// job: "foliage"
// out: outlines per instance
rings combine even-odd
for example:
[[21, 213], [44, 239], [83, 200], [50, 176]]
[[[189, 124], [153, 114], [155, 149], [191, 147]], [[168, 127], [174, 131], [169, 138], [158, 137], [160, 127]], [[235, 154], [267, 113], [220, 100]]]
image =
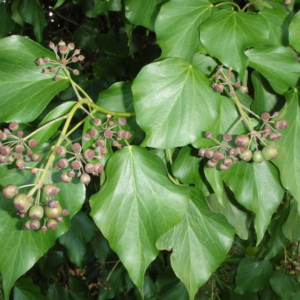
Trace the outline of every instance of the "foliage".
[[272, 1], [258, 0], [227, 2], [200, 0], [149, 0], [145, 3], [137, 0], [66, 0], [50, 1], [0, 0], [0, 123], [0, 185], [2, 192], [0, 199], [0, 299], [68, 299], [72, 300], [139, 299], [157, 300], [214, 299], [298, 299], [300, 295], [300, 187], [300, 173], [299, 38], [300, 19], [298, 1]]

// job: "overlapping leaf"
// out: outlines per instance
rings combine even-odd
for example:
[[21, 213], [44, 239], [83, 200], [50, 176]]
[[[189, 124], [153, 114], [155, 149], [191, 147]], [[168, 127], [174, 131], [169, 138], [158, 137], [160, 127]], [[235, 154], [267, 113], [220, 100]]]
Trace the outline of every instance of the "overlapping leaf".
[[49, 300], [49, 298], [42, 295], [38, 286], [37, 286], [33, 283], [31, 278], [22, 278], [15, 284], [14, 288], [14, 292], [13, 292], [15, 300], [19, 299], [22, 300]]
[[126, 0], [124, 1], [125, 7], [125, 15], [128, 20], [132, 23], [136, 25], [140, 25], [145, 27], [152, 31], [155, 31], [154, 24], [155, 21], [159, 10], [162, 3], [168, 1], [166, 0], [147, 0], [147, 5], [145, 5], [145, 3], [141, 1], [130, 0]]
[[300, 13], [299, 11], [294, 15], [289, 28], [289, 41], [290, 45], [294, 48], [299, 52], [300, 52], [300, 43], [299, 39], [300, 21]]
[[[62, 189], [56, 197], [60, 202], [63, 208], [67, 208], [71, 212], [69, 216], [64, 217], [64, 222], [59, 224], [55, 231], [48, 230], [45, 234], [42, 230], [34, 231], [22, 230], [26, 219], [21, 219], [16, 215], [16, 211], [13, 205], [13, 200], [4, 198], [1, 194], [0, 199], [0, 217], [2, 226], [0, 228], [0, 237], [2, 245], [0, 255], [0, 270], [3, 276], [3, 286], [5, 297], [7, 300], [11, 288], [15, 281], [19, 277], [32, 267], [37, 260], [51, 247], [59, 236], [68, 230], [71, 217], [81, 208], [85, 198], [85, 188], [79, 181], [79, 179], [75, 179], [74, 182], [66, 184], [60, 182], [59, 176], [58, 172], [54, 172], [52, 179], [56, 186]], [[19, 186], [33, 182], [35, 175], [26, 170], [20, 171], [16, 168], [8, 170], [7, 166], [3, 165], [0, 168], [0, 184], [2, 187], [12, 183]]]
[[200, 38], [202, 43], [210, 55], [219, 59], [221, 63], [228, 67], [233, 67], [239, 74], [241, 79], [248, 64], [248, 59], [244, 52], [247, 47], [261, 47], [264, 45], [269, 33], [269, 27], [267, 21], [262, 17], [260, 15], [248, 14], [244, 12], [238, 12], [223, 9], [215, 13], [205, 22], [200, 27]]
[[297, 208], [298, 204], [297, 200], [292, 199], [290, 203], [289, 213], [285, 223], [284, 223], [282, 227], [282, 231], [284, 235], [289, 241], [294, 242], [295, 242], [299, 241], [300, 237], [300, 218], [299, 213]]
[[221, 263], [226, 257], [228, 251], [232, 244], [234, 232], [233, 228], [229, 225], [224, 216], [217, 214], [211, 212], [207, 206], [205, 198], [201, 192], [195, 188], [191, 188], [191, 197], [189, 203], [188, 209], [186, 214], [179, 224], [170, 230], [159, 239], [156, 244], [159, 249], [173, 249], [171, 260], [172, 267], [176, 275], [185, 285], [189, 293], [190, 300], [194, 299], [197, 289], [206, 282], [211, 274]]
[[261, 241], [273, 215], [281, 201], [284, 193], [284, 191], [280, 183], [278, 171], [270, 162], [256, 163], [239, 162], [231, 166], [226, 172], [223, 178], [226, 184], [233, 192], [237, 201], [249, 210], [255, 213], [256, 215], [254, 223], [257, 235], [257, 244]]
[[108, 162], [106, 170], [107, 178], [107, 183], [99, 192], [91, 197], [91, 214], [96, 224], [100, 229], [108, 240], [112, 249], [116, 251], [134, 283], [142, 290], [144, 273], [149, 264], [157, 256], [158, 251], [155, 247], [155, 243], [158, 238], [179, 222], [186, 211], [189, 197], [186, 189], [182, 187], [176, 186], [170, 182], [167, 176], [165, 166], [159, 157], [143, 148], [136, 146], [130, 146], [122, 149], [114, 154]]
[[283, 94], [287, 89], [296, 85], [299, 79], [300, 73], [300, 66], [299, 62], [295, 59], [293, 51], [285, 47], [279, 46], [272, 46], [259, 49], [254, 48], [245, 52], [249, 59], [249, 66], [255, 69], [267, 78], [270, 84], [275, 91], [280, 94]]
[[115, 11], [119, 11], [122, 9], [121, 0], [104, 0], [106, 1], [100, 0], [95, 0], [95, 6], [94, 11], [95, 15], [101, 14], [107, 10]]
[[179, 57], [191, 62], [193, 56], [197, 48], [200, 44], [198, 26], [210, 16], [213, 5], [208, 0], [172, 0], [163, 5], [157, 17], [155, 28], [157, 35], [157, 42], [162, 49], [162, 58], [171, 57]]
[[0, 18], [1, 22], [0, 33], [0, 38], [4, 37], [14, 28], [15, 24], [16, 23], [12, 20], [9, 5], [9, 3], [0, 3]]
[[287, 120], [289, 124], [289, 127], [281, 130], [282, 138], [276, 141], [273, 145], [278, 149], [279, 155], [274, 159], [274, 164], [279, 168], [281, 181], [284, 187], [294, 196], [298, 203], [300, 203], [300, 184], [299, 186], [300, 178], [300, 138], [299, 140], [300, 132], [300, 118], [299, 95], [298, 91], [295, 89], [290, 91], [285, 94], [287, 100], [287, 104], [285, 108], [281, 112], [280, 118]]
[[135, 80], [132, 86], [135, 110], [137, 115], [137, 122], [146, 133], [146, 137], [144, 145], [163, 149], [186, 145], [194, 141], [202, 135], [204, 131], [208, 130], [213, 126], [218, 115], [221, 99], [219, 94], [213, 91], [207, 78], [200, 69], [194, 67], [184, 60], [177, 58], [172, 58], [148, 65], [143, 68]]
[[67, 78], [61, 77], [60, 81], [53, 81], [53, 73], [45, 74], [41, 73], [43, 66], [38, 67], [34, 62], [38, 58], [47, 56], [55, 60], [55, 54], [48, 50], [28, 39], [18, 36], [11, 36], [0, 40], [0, 90], [1, 106], [6, 108], [0, 110], [0, 118], [2, 122], [14, 121], [21, 122], [28, 122], [34, 120], [43, 110], [55, 95], [55, 94], [68, 87], [68, 82]]

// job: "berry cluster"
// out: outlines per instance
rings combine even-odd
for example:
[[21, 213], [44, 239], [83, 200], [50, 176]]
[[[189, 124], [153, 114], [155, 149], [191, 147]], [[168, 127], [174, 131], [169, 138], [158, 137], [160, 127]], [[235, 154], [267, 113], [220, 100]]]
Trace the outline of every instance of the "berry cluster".
[[[79, 53], [82, 51], [79, 49], [75, 49], [74, 43], [69, 43], [68, 45], [62, 40], [56, 45], [52, 42], [49, 43], [49, 47], [54, 51], [56, 56], [56, 60], [52, 60], [48, 57], [39, 58], [35, 61], [38, 66], [42, 66], [46, 64], [51, 64], [52, 66], [42, 70], [43, 73], [47, 73], [51, 72], [55, 73], [54, 80], [56, 81], [60, 80], [59, 75], [59, 71], [62, 69], [67, 69], [71, 71], [75, 75], [79, 75], [79, 70], [70, 68], [66, 65], [73, 63], [84, 61], [85, 57]], [[68, 56], [73, 50], [73, 54], [68, 58]], [[61, 56], [60, 58], [59, 53]]]
[[[53, 184], [46, 184], [42, 186], [38, 186], [38, 196], [35, 202], [32, 196], [34, 192], [35, 188], [27, 194], [19, 193], [19, 189], [23, 187], [18, 187], [15, 185], [11, 184], [4, 187], [2, 191], [3, 196], [9, 199], [14, 198], [13, 202], [14, 206], [18, 212], [17, 214], [22, 218], [28, 217], [31, 219], [26, 221], [24, 225], [24, 229], [29, 230], [38, 230], [40, 227], [44, 232], [48, 229], [54, 230], [57, 226], [57, 222], [63, 222], [61, 215], [68, 215], [68, 211], [62, 208], [60, 204], [57, 200], [51, 198], [55, 196], [60, 190]], [[39, 203], [40, 189], [43, 189], [45, 195], [47, 199], [46, 203], [44, 204]], [[41, 225], [41, 221], [44, 216], [44, 222], [42, 228]]]
[[8, 127], [0, 131], [0, 163], [10, 163], [16, 160], [16, 164], [19, 169], [23, 169], [27, 167], [25, 167], [25, 162], [33, 161], [37, 162], [41, 160], [41, 155], [33, 152], [32, 148], [36, 148], [38, 144], [37, 141], [33, 139], [29, 139], [30, 135], [24, 138], [24, 131], [18, 131], [19, 127], [18, 123], [14, 122], [11, 122]]
[[104, 170], [104, 165], [100, 162], [108, 152], [106, 145], [108, 140], [112, 140], [112, 145], [118, 149], [122, 148], [122, 145], [117, 141], [123, 139], [128, 139], [132, 136], [131, 133], [122, 129], [116, 131], [112, 130], [117, 127], [120, 127], [126, 124], [126, 119], [122, 117], [118, 119], [117, 124], [111, 120], [110, 121], [111, 115], [107, 115], [107, 120], [103, 125], [101, 120], [97, 118], [93, 118], [93, 125], [97, 128], [93, 128], [83, 135], [83, 140], [86, 142], [93, 139], [92, 149], [83, 150], [82, 146], [78, 143], [70, 144], [72, 151], [67, 151], [67, 148], [63, 146], [59, 146], [56, 150], [56, 154], [59, 156], [69, 156], [59, 160], [56, 168], [57, 170], [70, 168], [61, 174], [61, 180], [65, 183], [71, 182], [73, 177], [77, 174], [77, 177], [80, 177], [80, 181], [86, 185], [92, 180], [89, 174], [97, 176]]

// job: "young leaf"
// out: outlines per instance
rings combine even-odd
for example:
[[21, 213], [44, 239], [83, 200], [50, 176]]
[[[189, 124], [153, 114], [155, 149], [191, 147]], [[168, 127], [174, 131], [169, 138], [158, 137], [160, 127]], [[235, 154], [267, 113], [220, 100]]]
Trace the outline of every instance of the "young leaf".
[[137, 122], [146, 133], [146, 138], [143, 144], [152, 147], [166, 149], [185, 145], [193, 142], [202, 135], [202, 130], [209, 130], [213, 125], [218, 117], [219, 106], [222, 102], [219, 94], [213, 91], [207, 78], [200, 69], [194, 67], [184, 60], [177, 58], [171, 58], [148, 65], [143, 68], [133, 83], [132, 88], [134, 99], [134, 104], [137, 116]]
[[228, 67], [233, 67], [239, 74], [240, 78], [243, 78], [245, 70], [248, 64], [248, 59], [244, 52], [247, 47], [261, 47], [264, 45], [269, 33], [269, 27], [267, 21], [259, 15], [250, 14], [243, 12], [239, 12], [222, 9], [210, 16], [200, 27], [200, 38], [202, 43], [210, 55], [219, 59], [221, 63]]
[[200, 44], [199, 37], [199, 25], [209, 17], [213, 6], [208, 0], [174, 0], [166, 3], [162, 6], [157, 18], [155, 25], [155, 29], [157, 34], [157, 42], [162, 49], [162, 58], [171, 57], [178, 57], [191, 62], [194, 54], [197, 48]]
[[285, 47], [279, 46], [271, 46], [264, 48], [258, 49], [254, 48], [246, 51], [245, 53], [249, 59], [249, 66], [255, 69], [261, 73], [265, 77], [266, 77], [272, 87], [277, 93], [282, 94], [287, 91], [287, 89], [296, 85], [298, 81], [300, 73], [300, 66], [299, 62], [295, 59], [293, 51]]
[[[63, 208], [68, 208], [70, 215], [64, 217], [64, 222], [59, 224], [55, 231], [48, 230], [46, 234], [40, 230], [36, 231], [30, 231], [22, 229], [26, 219], [21, 219], [17, 216], [12, 200], [6, 199], [0, 194], [0, 217], [2, 224], [0, 231], [0, 238], [2, 245], [0, 255], [0, 270], [3, 276], [3, 286], [5, 298], [8, 298], [10, 290], [15, 281], [19, 277], [32, 267], [37, 260], [53, 245], [58, 237], [68, 230], [70, 218], [81, 208], [85, 198], [85, 187], [76, 179], [72, 183], [65, 184], [60, 182], [59, 176], [59, 172], [54, 172], [52, 179], [56, 186], [62, 190], [55, 197], [61, 204]], [[20, 172], [15, 168], [8, 170], [7, 166], [1, 164], [0, 169], [0, 185], [5, 186], [12, 183], [18, 186], [34, 182], [34, 175], [30, 172], [25, 170]]]
[[26, 22], [32, 25], [35, 36], [38, 42], [41, 42], [43, 38], [43, 32], [44, 28], [47, 24], [46, 18], [45, 17], [45, 13], [40, 5], [38, 1], [24, 0], [20, 0], [20, 3], [18, 9], [20, 14], [24, 20]]
[[299, 11], [294, 15], [289, 28], [289, 40], [290, 44], [293, 48], [299, 52], [300, 50], [299, 32], [300, 28], [300, 13]]
[[69, 230], [59, 238], [59, 242], [68, 250], [68, 255], [71, 261], [79, 267], [82, 268], [82, 261], [87, 249], [86, 244], [91, 241], [91, 240], [97, 231], [97, 228], [90, 218], [86, 214], [81, 211], [79, 211], [73, 218], [71, 221], [71, 225]]
[[159, 157], [138, 146], [132, 146], [124, 148], [113, 155], [108, 162], [106, 170], [107, 177], [107, 181], [104, 187], [96, 194], [91, 197], [91, 214], [96, 224], [100, 229], [108, 240], [112, 249], [116, 251], [134, 283], [142, 290], [144, 273], [149, 264], [157, 256], [158, 251], [155, 247], [155, 243], [158, 238], [178, 223], [184, 214], [187, 208], [188, 198], [188, 193], [185, 188], [177, 186], [171, 183], [167, 176], [165, 166]]
[[237, 201], [249, 210], [255, 213], [256, 215], [254, 223], [257, 235], [257, 245], [261, 241], [273, 215], [281, 201], [285, 190], [280, 185], [279, 175], [277, 169], [270, 162], [256, 163], [238, 162], [240, 163], [233, 164], [226, 172], [223, 178], [226, 184], [233, 192]]
[[145, 27], [152, 31], [155, 31], [154, 24], [158, 13], [162, 3], [166, 2], [168, 0], [147, 0], [147, 5], [145, 5], [145, 3], [141, 1], [130, 0], [126, 0], [124, 1], [125, 7], [125, 15], [126, 17], [132, 24], [144, 26]]
[[34, 61], [41, 57], [48, 57], [55, 59], [54, 53], [48, 50], [28, 39], [20, 36], [12, 36], [0, 40], [0, 91], [1, 105], [6, 108], [0, 110], [0, 118], [2, 122], [14, 121], [19, 122], [28, 122], [36, 119], [46, 106], [58, 92], [68, 87], [68, 79], [62, 76], [60, 81], [53, 81], [54, 73], [45, 74], [41, 73], [43, 66], [37, 66]]
[[279, 155], [274, 159], [274, 164], [279, 168], [280, 172], [280, 177], [283, 185], [294, 197], [300, 204], [300, 171], [299, 167], [300, 163], [300, 139], [298, 138], [300, 134], [300, 118], [299, 95], [297, 90], [293, 89], [285, 94], [286, 100], [287, 98], [287, 103], [281, 113], [280, 118], [287, 120], [290, 126], [279, 131], [282, 133], [282, 138], [273, 143], [278, 150]]
[[267, 260], [257, 260], [255, 256], [250, 256], [242, 259], [238, 266], [235, 285], [236, 284], [235, 292], [240, 294], [244, 294], [246, 292], [256, 292], [260, 290], [269, 285], [269, 279], [273, 271], [272, 264]]
[[191, 194], [188, 209], [185, 216], [182, 219], [180, 223], [166, 233], [157, 241], [156, 245], [158, 249], [162, 249], [173, 250], [171, 257], [171, 261], [172, 267], [176, 275], [185, 285], [189, 293], [190, 300], [194, 299], [197, 289], [205, 283], [213, 271], [225, 260], [227, 253], [230, 248], [233, 241], [234, 230], [231, 226], [221, 214], [212, 213], [207, 206], [204, 194], [195, 188], [189, 188]]

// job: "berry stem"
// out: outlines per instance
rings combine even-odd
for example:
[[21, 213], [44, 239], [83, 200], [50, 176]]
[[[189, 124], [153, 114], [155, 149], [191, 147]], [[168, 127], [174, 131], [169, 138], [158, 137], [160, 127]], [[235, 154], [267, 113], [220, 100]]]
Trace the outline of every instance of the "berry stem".
[[241, 107], [246, 110], [260, 120], [261, 120], [260, 116], [259, 116], [253, 112], [253, 111], [249, 109], [245, 106], [242, 104], [241, 103]]
[[240, 12], [241, 10], [241, 9], [239, 5], [233, 2], [222, 2], [220, 3], [215, 5], [215, 7], [217, 7], [223, 5], [229, 4], [233, 5], [237, 7]]
[[230, 130], [228, 133], [228, 134], [232, 135], [232, 134], [238, 125], [243, 121], [243, 117], [240, 117], [239, 119]]
[[117, 266], [120, 262], [120, 261], [119, 259], [112, 269], [108, 276], [106, 280], [108, 282], [113, 272]]

